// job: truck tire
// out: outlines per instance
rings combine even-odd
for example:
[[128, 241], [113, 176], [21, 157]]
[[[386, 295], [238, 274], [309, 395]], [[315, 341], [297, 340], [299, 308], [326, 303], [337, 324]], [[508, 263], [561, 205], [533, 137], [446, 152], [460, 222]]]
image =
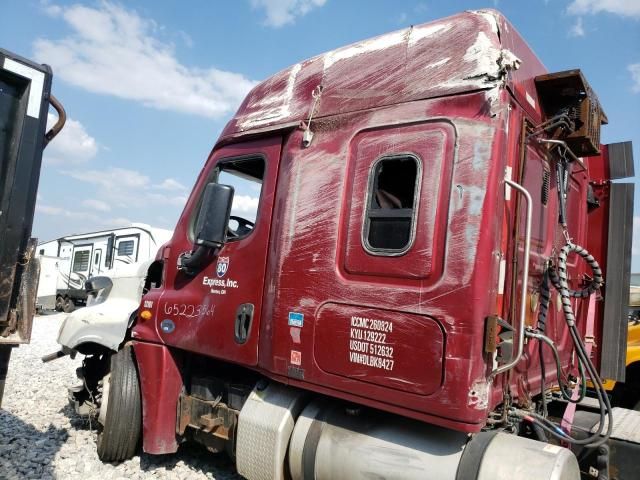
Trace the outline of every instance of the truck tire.
[[64, 302], [63, 311], [66, 313], [70, 313], [74, 311], [75, 309], [75, 304], [71, 298], [68, 298], [64, 300]]
[[111, 356], [111, 370], [103, 379], [103, 398], [99, 413], [97, 444], [97, 452], [100, 459], [104, 462], [120, 462], [133, 457], [136, 452], [141, 437], [141, 421], [142, 417], [140, 388], [136, 365], [131, 347], [126, 347]]
[[62, 296], [58, 296], [56, 297], [55, 306], [55, 310], [59, 312], [63, 312], [64, 310], [64, 306], [65, 302], [63, 297]]

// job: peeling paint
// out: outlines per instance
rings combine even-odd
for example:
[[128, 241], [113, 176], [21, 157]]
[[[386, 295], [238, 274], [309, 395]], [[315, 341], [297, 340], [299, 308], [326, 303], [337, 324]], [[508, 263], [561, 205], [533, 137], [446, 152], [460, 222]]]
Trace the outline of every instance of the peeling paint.
[[424, 25], [415, 27], [411, 30], [408, 41], [408, 45], [412, 46], [424, 39], [432, 36], [439, 33], [444, 33], [452, 28], [452, 23], [441, 23], [440, 24], [430, 25]]
[[522, 62], [514, 53], [507, 49], [501, 49], [500, 56], [498, 62], [500, 68], [504, 71], [513, 70], [517, 70], [520, 66]]
[[[274, 128], [278, 125], [290, 127], [307, 118], [311, 100], [311, 89], [320, 84], [323, 86], [323, 100], [317, 112], [317, 120], [334, 115], [422, 99], [454, 94], [475, 89], [502, 87], [509, 78], [509, 72], [518, 68], [521, 62], [513, 52], [502, 49], [498, 28], [501, 17], [496, 11], [474, 11], [453, 16], [446, 19], [404, 29], [337, 49], [317, 56], [278, 73], [254, 88], [241, 108], [225, 129], [222, 136], [254, 129]], [[492, 93], [489, 102], [493, 106], [496, 93]]]
[[490, 116], [494, 117], [497, 115], [500, 104], [499, 100], [500, 92], [500, 88], [496, 86], [496, 87], [490, 89], [486, 91], [485, 96], [487, 100], [489, 107]]
[[499, 32], [498, 21], [495, 12], [490, 10], [478, 10], [469, 12], [484, 18], [490, 26], [491, 30], [496, 34], [500, 33]]
[[485, 196], [485, 189], [480, 187], [468, 185], [465, 188], [465, 189], [468, 200], [467, 209], [468, 207], [468, 214], [474, 216], [479, 216], [482, 212], [482, 208]]
[[465, 241], [466, 241], [468, 245], [472, 245], [475, 246], [479, 237], [478, 233], [479, 231], [477, 225], [469, 224], [465, 226]]
[[295, 344], [300, 344], [301, 342], [301, 328], [295, 327], [291, 326], [293, 327], [289, 327], [290, 334], [292, 342]]
[[498, 67], [499, 50], [485, 32], [480, 31], [478, 34], [474, 43], [468, 48], [463, 57], [466, 62], [476, 62], [476, 68], [474, 72], [469, 74], [468, 77], [484, 75], [491, 79], [497, 78], [499, 73]]
[[438, 67], [443, 65], [450, 61], [450, 57], [446, 57], [438, 61], [425, 66], [424, 68], [426, 69], [430, 69]]
[[473, 382], [469, 391], [468, 398], [468, 406], [473, 407], [479, 410], [483, 410], [487, 409], [488, 405], [489, 395], [489, 385], [484, 377]]
[[323, 64], [325, 70], [329, 69], [336, 63], [362, 54], [390, 48], [390, 47], [404, 43], [407, 35], [407, 29], [380, 36], [368, 40], [331, 51], [325, 54]]
[[286, 87], [280, 94], [274, 94], [262, 96], [252, 104], [253, 109], [260, 108], [256, 111], [246, 115], [240, 125], [241, 129], [248, 129], [289, 117], [291, 115], [290, 104], [292, 99], [297, 76], [302, 67], [300, 63], [294, 65], [289, 69]]
[[474, 170], [478, 170], [486, 167], [487, 161], [489, 157], [490, 151], [487, 147], [486, 143], [481, 140], [479, 140], [474, 143], [473, 150], [472, 166]]

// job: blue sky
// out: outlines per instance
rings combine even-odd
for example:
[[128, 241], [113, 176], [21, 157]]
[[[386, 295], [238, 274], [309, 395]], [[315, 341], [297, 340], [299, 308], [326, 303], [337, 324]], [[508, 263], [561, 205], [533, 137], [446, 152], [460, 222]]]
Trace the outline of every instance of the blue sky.
[[[43, 241], [63, 235], [141, 222], [170, 229], [174, 226], [195, 179], [219, 133], [251, 86], [293, 63], [346, 44], [469, 9], [491, 7], [502, 11], [524, 36], [550, 72], [581, 67], [600, 98], [610, 122], [603, 130], [603, 142], [633, 140], [637, 173], [640, 168], [640, 0], [487, 0], [483, 2], [470, 0], [428, 1], [336, 0], [136, 1], [75, 1], [3, 0], [0, 21], [0, 46], [51, 65], [54, 70], [54, 94], [64, 103], [70, 120], [64, 132], [46, 149], [33, 234]], [[640, 190], [636, 195], [633, 271], [640, 270]], [[255, 191], [240, 192], [239, 211], [255, 208]]]

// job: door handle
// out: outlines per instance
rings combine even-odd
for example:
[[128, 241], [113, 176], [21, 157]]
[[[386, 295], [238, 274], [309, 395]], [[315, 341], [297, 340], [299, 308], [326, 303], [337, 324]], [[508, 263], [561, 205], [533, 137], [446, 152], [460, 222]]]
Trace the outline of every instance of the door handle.
[[250, 303], [246, 303], [239, 306], [236, 312], [234, 334], [236, 343], [240, 344], [244, 344], [247, 340], [249, 334], [254, 313], [254, 305]]

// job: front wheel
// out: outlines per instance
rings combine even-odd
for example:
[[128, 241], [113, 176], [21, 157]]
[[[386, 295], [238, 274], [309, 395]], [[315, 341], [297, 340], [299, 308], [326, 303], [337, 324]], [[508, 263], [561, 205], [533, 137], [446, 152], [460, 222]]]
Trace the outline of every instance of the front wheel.
[[118, 462], [126, 460], [134, 456], [140, 440], [141, 432], [141, 397], [139, 381], [132, 348], [126, 346], [111, 357], [111, 368], [109, 373], [102, 378], [102, 399], [99, 411], [98, 421], [97, 452], [100, 459], [105, 462]]
[[70, 298], [67, 298], [64, 302], [63, 311], [66, 313], [70, 313], [74, 311], [75, 309], [75, 305], [74, 301]]
[[65, 301], [63, 297], [61, 296], [57, 296], [56, 299], [55, 306], [55, 310], [59, 312], [63, 312], [64, 310]]

